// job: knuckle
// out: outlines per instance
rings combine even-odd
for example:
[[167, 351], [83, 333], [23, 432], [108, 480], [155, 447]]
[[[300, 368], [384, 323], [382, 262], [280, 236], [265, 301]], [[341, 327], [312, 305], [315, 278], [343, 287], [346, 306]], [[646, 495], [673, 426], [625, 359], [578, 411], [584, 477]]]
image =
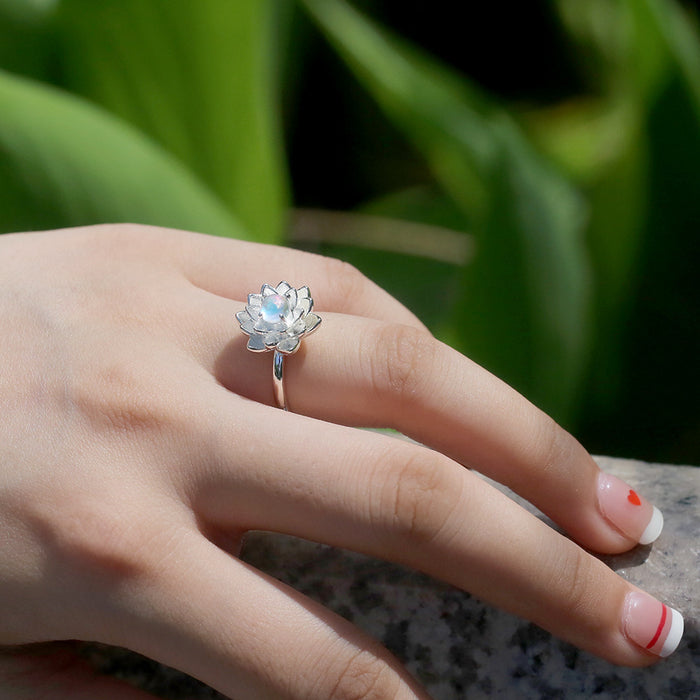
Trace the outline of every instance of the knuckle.
[[130, 249], [124, 244], [132, 246], [145, 244], [150, 245], [162, 244], [164, 236], [174, 237], [176, 233], [157, 226], [124, 222], [110, 224], [101, 224], [96, 227], [98, 235], [102, 232], [101, 239], [116, 252]]
[[571, 458], [577, 443], [571, 435], [562, 428], [551, 418], [545, 417], [538, 430], [534, 431], [534, 451], [536, 455], [536, 463], [540, 465], [544, 475], [550, 475], [555, 474], [570, 464]]
[[407, 539], [416, 545], [428, 545], [446, 537], [449, 524], [461, 498], [462, 482], [445, 458], [427, 451], [419, 450], [394, 456], [391, 460], [393, 464], [387, 469], [381, 469], [379, 476], [383, 482], [377, 491], [379, 495], [375, 507], [379, 512], [372, 517], [372, 521], [379, 524], [380, 529], [386, 529], [390, 535]]
[[120, 435], [134, 436], [161, 431], [177, 420], [177, 413], [165, 387], [158, 387], [153, 378], [143, 377], [143, 370], [130, 361], [115, 360], [86, 375], [80, 386], [73, 388], [72, 405], [77, 406], [89, 424], [99, 430]]
[[328, 696], [330, 700], [391, 700], [397, 697], [400, 689], [400, 681], [394, 672], [382, 661], [367, 650], [360, 650], [350, 657], [337, 672], [336, 680]]
[[164, 423], [153, 406], [140, 401], [135, 396], [129, 396], [97, 407], [93, 414], [109, 431], [119, 434], [135, 434], [149, 432]]
[[149, 570], [155, 541], [159, 536], [154, 527], [120, 503], [110, 503], [105, 499], [86, 495], [76, 498], [62, 509], [60, 516], [53, 515], [55, 508], [39, 508], [34, 520], [35, 528], [46, 546], [47, 551], [51, 552], [71, 570], [86, 571], [106, 579], [115, 581], [141, 576]]
[[572, 543], [567, 542], [561, 549], [557, 548], [550, 556], [551, 569], [553, 578], [551, 590], [566, 592], [567, 613], [577, 619], [587, 619], [599, 603], [600, 590], [604, 589], [603, 582], [598, 580], [599, 574], [592, 565], [595, 560], [582, 549]]
[[362, 295], [367, 284], [368, 280], [356, 267], [349, 263], [335, 258], [325, 258], [326, 266], [326, 272], [328, 280], [327, 289], [335, 290], [336, 297], [337, 301], [341, 304], [353, 299], [358, 295]]
[[396, 324], [379, 326], [374, 336], [368, 336], [368, 340], [371, 344], [363, 353], [370, 363], [369, 374], [373, 389], [379, 396], [390, 396], [402, 400], [410, 400], [414, 398], [419, 388], [421, 377], [421, 364], [436, 350], [431, 336], [419, 329], [405, 325]]

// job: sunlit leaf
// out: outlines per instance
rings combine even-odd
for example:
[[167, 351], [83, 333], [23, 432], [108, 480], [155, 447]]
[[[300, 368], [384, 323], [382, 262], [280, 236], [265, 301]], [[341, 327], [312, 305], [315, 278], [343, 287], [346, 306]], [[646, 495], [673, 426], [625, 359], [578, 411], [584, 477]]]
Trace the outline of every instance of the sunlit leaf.
[[206, 182], [258, 240], [279, 241], [282, 232], [287, 196], [278, 113], [276, 75], [277, 67], [276, 36], [279, 6], [269, 0], [62, 0], [60, 16], [64, 77], [66, 85], [130, 121], [168, 149]]
[[225, 208], [203, 185], [174, 158], [132, 128], [101, 110], [81, 100], [39, 83], [0, 72], [0, 232], [16, 231], [121, 221], [177, 227], [228, 236], [241, 236], [242, 231]]
[[577, 183], [589, 206], [589, 218], [586, 228], [586, 239], [593, 270], [594, 283], [592, 290], [594, 340], [591, 345], [592, 356], [588, 381], [590, 410], [600, 411], [613, 405], [620, 387], [622, 351], [631, 310], [631, 302], [639, 280], [639, 252], [644, 233], [649, 188], [647, 142], [643, 124], [644, 120], [637, 92], [630, 89], [625, 95], [571, 100], [554, 108], [527, 112], [525, 119], [535, 143]]

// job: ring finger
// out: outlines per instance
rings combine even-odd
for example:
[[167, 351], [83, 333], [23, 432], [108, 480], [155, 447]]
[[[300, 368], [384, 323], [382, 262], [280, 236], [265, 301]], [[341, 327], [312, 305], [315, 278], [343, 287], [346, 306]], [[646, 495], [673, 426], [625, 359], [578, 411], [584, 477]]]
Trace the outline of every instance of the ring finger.
[[[624, 483], [600, 472], [592, 458], [570, 434], [503, 382], [452, 349], [415, 327], [346, 315], [326, 313], [321, 331], [303, 343], [299, 352], [285, 362], [285, 380], [287, 401], [295, 412], [342, 424], [393, 428], [509, 486], [554, 519], [579, 542], [596, 551], [621, 552], [640, 542], [647, 544], [657, 537], [662, 523], [661, 513]], [[241, 306], [219, 297], [208, 297], [209, 313], [202, 314], [209, 338], [200, 348], [200, 359], [224, 386], [239, 394], [266, 403], [274, 403], [270, 356], [245, 351], [246, 336], [238, 332], [231, 316]]]

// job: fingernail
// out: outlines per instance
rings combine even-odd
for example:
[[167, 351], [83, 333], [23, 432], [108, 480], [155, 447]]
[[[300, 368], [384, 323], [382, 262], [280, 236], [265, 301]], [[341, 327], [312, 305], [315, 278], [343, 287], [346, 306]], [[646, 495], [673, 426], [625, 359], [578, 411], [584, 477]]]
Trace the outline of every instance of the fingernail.
[[657, 539], [663, 529], [663, 516], [659, 509], [655, 507], [623, 481], [609, 474], [600, 471], [598, 479], [598, 502], [601, 513], [606, 520], [628, 537], [644, 545], [650, 544]]
[[623, 617], [623, 629], [626, 637], [640, 647], [663, 658], [668, 656], [675, 651], [683, 635], [684, 624], [683, 615], [644, 592], [631, 592], [626, 596]]

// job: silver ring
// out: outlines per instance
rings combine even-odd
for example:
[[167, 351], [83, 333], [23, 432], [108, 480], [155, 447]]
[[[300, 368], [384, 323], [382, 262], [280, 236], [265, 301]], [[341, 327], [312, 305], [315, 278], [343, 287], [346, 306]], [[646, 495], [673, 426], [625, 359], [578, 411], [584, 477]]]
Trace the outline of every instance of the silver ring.
[[289, 411], [284, 389], [283, 370], [285, 356], [293, 354], [298, 350], [302, 337], [316, 330], [321, 322], [321, 318], [312, 312], [313, 302], [308, 286], [295, 288], [283, 280], [275, 287], [264, 283], [259, 294], [249, 293], [246, 308], [236, 314], [241, 330], [249, 336], [247, 349], [253, 352], [264, 352], [273, 351], [273, 390], [277, 406]]

